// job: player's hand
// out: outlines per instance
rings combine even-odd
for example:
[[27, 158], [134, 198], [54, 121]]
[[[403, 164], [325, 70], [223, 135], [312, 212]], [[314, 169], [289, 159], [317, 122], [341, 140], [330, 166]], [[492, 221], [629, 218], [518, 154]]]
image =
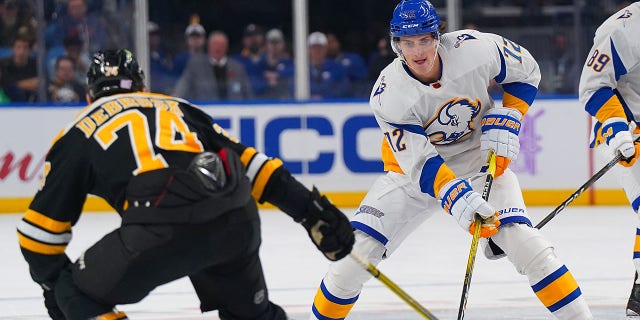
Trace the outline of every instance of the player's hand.
[[44, 303], [48, 313], [52, 320], [66, 320], [66, 318], [60, 309], [57, 303], [54, 290], [53, 289], [43, 288]]
[[325, 196], [321, 196], [318, 190], [314, 186], [311, 196], [307, 211], [306, 217], [300, 222], [306, 229], [312, 241], [318, 249], [324, 254], [326, 258], [332, 261], [336, 261], [341, 259], [350, 253], [355, 240], [352, 226], [346, 216], [328, 200]]
[[621, 165], [630, 166], [634, 164], [638, 153], [635, 146], [632, 135], [629, 129], [629, 124], [626, 119], [618, 117], [613, 117], [608, 119], [603, 123], [602, 130], [602, 134], [605, 139], [607, 145], [616, 153], [620, 153], [624, 159], [619, 162]]
[[483, 159], [487, 157], [489, 150], [494, 150], [496, 157], [496, 170], [495, 177], [500, 176], [506, 169], [512, 160], [516, 160], [520, 148], [519, 137], [518, 137], [521, 125], [520, 119], [522, 118], [522, 114], [518, 110], [510, 108], [498, 107], [489, 109], [482, 119], [481, 124], [481, 128], [482, 134], [480, 140]]
[[443, 186], [439, 193], [442, 207], [451, 215], [456, 219], [461, 227], [473, 234], [475, 226], [475, 217], [476, 213], [480, 215], [482, 222], [480, 237], [486, 238], [497, 234], [500, 222], [497, 218], [498, 213], [490, 204], [483, 199], [481, 195], [474, 191], [466, 180], [460, 179], [454, 179]]

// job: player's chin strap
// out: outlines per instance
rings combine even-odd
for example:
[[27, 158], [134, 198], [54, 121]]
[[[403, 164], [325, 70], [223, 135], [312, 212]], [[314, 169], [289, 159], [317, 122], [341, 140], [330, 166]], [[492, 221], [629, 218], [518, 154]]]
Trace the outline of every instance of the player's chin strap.
[[[476, 213], [475, 220], [475, 227], [468, 259], [460, 302], [457, 319], [462, 320], [464, 317], [464, 312], [468, 300], [470, 284], [479, 242], [482, 223], [482, 218]], [[483, 188], [482, 197], [485, 201], [488, 201], [489, 195], [496, 169], [496, 157], [493, 150], [490, 150], [485, 165], [481, 171], [486, 171], [487, 173], [485, 183]]]
[[379, 270], [372, 264], [352, 251], [349, 255], [352, 258], [362, 266], [372, 275], [386, 286], [393, 292], [397, 295], [417, 312], [425, 319], [438, 320], [434, 315], [421, 305], [413, 298], [392, 281]]

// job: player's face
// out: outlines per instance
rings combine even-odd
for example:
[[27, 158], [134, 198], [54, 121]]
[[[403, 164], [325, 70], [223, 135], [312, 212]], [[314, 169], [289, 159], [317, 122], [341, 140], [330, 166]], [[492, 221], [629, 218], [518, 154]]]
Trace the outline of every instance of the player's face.
[[408, 66], [417, 77], [421, 78], [429, 76], [433, 71], [433, 66], [435, 65], [438, 41], [434, 37], [432, 34], [425, 34], [421, 35], [418, 35], [406, 37], [399, 37], [398, 46], [401, 51]]

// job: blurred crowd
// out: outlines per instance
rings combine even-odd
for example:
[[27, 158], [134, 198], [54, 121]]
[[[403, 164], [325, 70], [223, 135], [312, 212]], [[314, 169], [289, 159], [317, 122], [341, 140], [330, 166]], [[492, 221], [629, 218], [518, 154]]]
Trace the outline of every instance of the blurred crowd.
[[[85, 77], [91, 54], [99, 49], [122, 47], [133, 49], [132, 33], [133, 9], [132, 1], [68, 0], [44, 0], [44, 26], [38, 26], [34, 6], [37, 0], [0, 0], [0, 103], [13, 102], [37, 102], [45, 87], [46, 101], [59, 102], [81, 102], [85, 100]], [[180, 25], [180, 39], [175, 40], [175, 27], [151, 21], [146, 24], [149, 38], [150, 68], [147, 73], [152, 91], [174, 95], [197, 101], [234, 100], [281, 100], [292, 99], [294, 95], [294, 66], [290, 34], [285, 34], [282, 28], [251, 23], [241, 26], [242, 31], [213, 29], [207, 30], [196, 14]], [[388, 36], [382, 31], [371, 37], [377, 43], [367, 50], [346, 50], [344, 44], [352, 42], [348, 35], [331, 32], [328, 28], [315, 28], [307, 37], [311, 99], [356, 98], [368, 98], [373, 83], [381, 70], [396, 57], [389, 44]], [[544, 76], [539, 90], [543, 93], [575, 94], [582, 59], [569, 32], [557, 31], [541, 40], [543, 49], [539, 61]], [[39, 29], [44, 36], [44, 67], [39, 67], [37, 39]], [[464, 28], [485, 30], [474, 24], [466, 24]], [[529, 47], [524, 38], [522, 45]]]

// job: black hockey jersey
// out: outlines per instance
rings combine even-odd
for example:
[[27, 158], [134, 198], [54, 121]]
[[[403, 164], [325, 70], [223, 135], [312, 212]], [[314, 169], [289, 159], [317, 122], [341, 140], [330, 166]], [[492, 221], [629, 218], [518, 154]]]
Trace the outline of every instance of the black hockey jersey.
[[252, 196], [260, 202], [266, 201], [275, 205], [298, 221], [304, 217], [311, 192], [292, 177], [278, 158], [271, 158], [250, 147], [245, 146], [230, 136], [199, 108], [182, 99], [158, 94], [140, 92], [113, 95], [99, 99], [80, 112], [71, 124], [61, 131], [54, 141], [46, 157], [44, 178], [36, 194], [18, 227], [18, 236], [21, 249], [30, 267], [31, 274], [36, 282], [43, 284], [54, 280], [59, 270], [67, 261], [65, 250], [71, 239], [71, 228], [78, 220], [88, 193], [103, 198], [120, 214], [125, 210], [125, 190], [130, 178], [141, 173], [167, 167], [186, 168], [195, 154], [205, 151], [216, 151], [225, 146], [238, 154], [252, 183]]

